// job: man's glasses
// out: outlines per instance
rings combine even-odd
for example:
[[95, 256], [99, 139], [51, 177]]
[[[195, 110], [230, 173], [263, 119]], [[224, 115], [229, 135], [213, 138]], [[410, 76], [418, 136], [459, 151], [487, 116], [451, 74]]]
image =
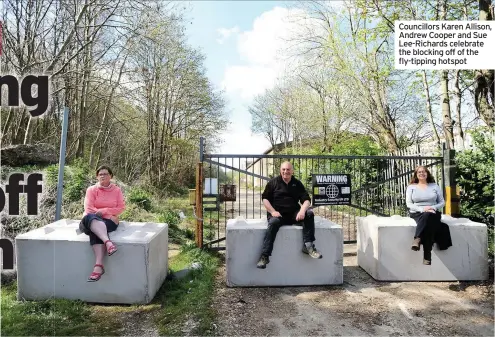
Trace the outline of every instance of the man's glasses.
[[109, 175], [109, 173], [99, 173], [98, 176], [102, 176], [101, 177]]

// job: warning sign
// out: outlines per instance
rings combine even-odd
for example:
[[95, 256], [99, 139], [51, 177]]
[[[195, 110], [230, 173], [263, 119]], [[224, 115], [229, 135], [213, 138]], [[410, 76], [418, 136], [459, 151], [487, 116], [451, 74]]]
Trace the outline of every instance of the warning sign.
[[313, 195], [312, 206], [333, 205], [349, 205], [351, 198], [351, 180], [349, 174], [316, 174], [312, 176]]

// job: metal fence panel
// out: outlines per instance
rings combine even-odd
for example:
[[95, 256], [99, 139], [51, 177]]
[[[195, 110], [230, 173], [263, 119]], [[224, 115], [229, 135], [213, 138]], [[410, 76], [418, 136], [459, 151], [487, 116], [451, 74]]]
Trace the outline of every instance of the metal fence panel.
[[314, 208], [314, 213], [343, 226], [344, 243], [356, 242], [356, 217], [372, 214], [387, 216], [396, 214], [407, 215], [405, 203], [405, 191], [416, 166], [421, 165], [428, 167], [438, 184], [443, 187], [443, 157], [409, 156], [327, 156], [297, 155], [237, 155], [203, 154], [205, 179], [216, 179], [216, 185], [221, 187], [219, 191], [211, 191], [207, 194], [203, 194], [204, 210], [203, 234], [205, 246], [215, 249], [225, 249], [225, 240], [226, 224], [229, 219], [239, 216], [246, 218], [266, 218], [266, 211], [262, 203], [261, 194], [267, 182], [278, 174], [281, 162], [290, 161], [294, 168], [294, 176], [304, 184], [311, 196], [312, 193], [312, 174], [349, 174], [351, 178], [351, 205], [339, 206], [319, 206]]

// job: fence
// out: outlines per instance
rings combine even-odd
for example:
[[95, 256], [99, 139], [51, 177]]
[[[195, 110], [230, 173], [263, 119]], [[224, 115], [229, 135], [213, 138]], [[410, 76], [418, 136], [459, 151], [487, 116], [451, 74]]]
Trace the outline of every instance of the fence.
[[263, 218], [267, 215], [261, 199], [261, 194], [267, 182], [278, 174], [281, 163], [289, 160], [294, 168], [294, 176], [304, 184], [310, 194], [312, 190], [312, 174], [349, 174], [351, 179], [351, 205], [325, 206], [314, 207], [314, 213], [343, 226], [344, 243], [356, 242], [356, 217], [372, 214], [387, 216], [395, 214], [406, 215], [407, 211], [405, 204], [405, 191], [416, 166], [422, 165], [428, 168], [439, 185], [445, 189], [444, 161], [442, 156], [323, 156], [301, 155], [246, 155], [202, 154], [202, 179], [205, 183], [205, 190], [197, 196], [198, 200], [202, 205], [201, 214], [197, 229], [201, 234], [197, 241], [198, 245], [219, 250], [224, 248], [226, 223], [229, 219], [241, 216], [245, 218]]

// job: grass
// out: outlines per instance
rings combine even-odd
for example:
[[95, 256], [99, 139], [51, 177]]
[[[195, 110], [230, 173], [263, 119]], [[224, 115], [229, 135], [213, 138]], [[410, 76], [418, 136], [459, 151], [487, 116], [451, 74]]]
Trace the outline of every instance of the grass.
[[98, 314], [94, 307], [79, 301], [74, 301], [62, 299], [56, 299], [40, 301], [17, 301], [16, 296], [17, 288], [15, 283], [6, 286], [2, 286], [1, 292], [2, 316], [2, 336], [44, 336], [48, 335], [63, 336], [95, 335], [118, 336], [121, 324], [113, 313], [103, 313]]
[[171, 258], [169, 266], [172, 271], [177, 271], [189, 266], [194, 262], [198, 262], [202, 265], [201, 269], [191, 271], [185, 278], [165, 282], [159, 291], [153, 302], [162, 303], [163, 309], [156, 319], [160, 335], [175, 336], [185, 334], [184, 327], [191, 331], [187, 334], [198, 335], [213, 335], [213, 322], [215, 318], [215, 313], [212, 307], [213, 292], [216, 272], [219, 264], [219, 259], [215, 254], [200, 250], [191, 245], [187, 246], [183, 246], [179, 254]]
[[7, 285], [1, 287], [2, 336], [76, 336], [85, 335], [92, 336], [117, 336], [122, 334], [122, 319], [124, 313], [133, 313], [140, 316], [151, 314], [161, 335], [183, 335], [183, 329], [187, 322], [193, 335], [209, 335], [213, 333], [212, 325], [215, 318], [215, 312], [211, 306], [215, 277], [219, 263], [219, 259], [215, 254], [200, 250], [191, 245], [184, 245], [178, 255], [170, 258], [168, 267], [175, 272], [190, 266], [194, 262], [198, 262], [202, 265], [202, 269], [194, 270], [182, 279], [166, 280], [151, 303], [147, 305], [118, 306], [106, 305], [93, 305], [78, 301], [58, 299], [39, 301], [16, 301], [17, 288], [15, 283]]

